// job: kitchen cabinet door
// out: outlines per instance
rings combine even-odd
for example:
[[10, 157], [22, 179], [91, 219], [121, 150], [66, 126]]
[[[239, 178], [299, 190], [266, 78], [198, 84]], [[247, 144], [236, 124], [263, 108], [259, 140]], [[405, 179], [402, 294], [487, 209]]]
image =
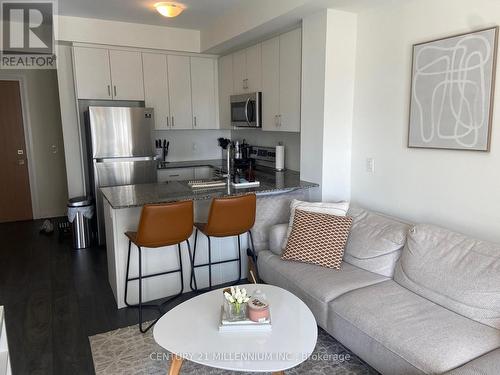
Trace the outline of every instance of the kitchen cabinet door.
[[219, 103], [220, 129], [231, 129], [230, 97], [233, 93], [233, 55], [228, 55], [220, 58], [218, 63], [219, 75]]
[[239, 94], [243, 93], [247, 91], [246, 87], [246, 54], [245, 49], [241, 51], [236, 52], [232, 55], [233, 57], [233, 91], [235, 94]]
[[97, 48], [73, 47], [73, 55], [77, 93], [78, 99], [96, 99], [107, 100], [112, 99], [112, 94], [110, 68], [108, 49]]
[[158, 178], [158, 182], [178, 181], [182, 181], [193, 180], [194, 176], [194, 168], [170, 168], [166, 169], [159, 169], [157, 173]]
[[215, 129], [219, 127], [216, 123], [216, 107], [215, 60], [211, 58], [197, 57], [191, 57], [191, 80], [192, 96], [193, 126], [194, 129]]
[[155, 129], [170, 129], [170, 116], [169, 101], [168, 82], [167, 59], [167, 55], [148, 53], [142, 53], [143, 64], [143, 68], [145, 103], [146, 107], [150, 107], [154, 108]]
[[193, 127], [191, 87], [190, 56], [169, 55], [167, 56], [169, 92], [170, 99], [171, 129], [192, 129]]
[[280, 111], [280, 39], [278, 37], [262, 42], [262, 117], [262, 128], [266, 131], [274, 131], [278, 130], [278, 118]]
[[113, 87], [113, 98], [116, 100], [144, 100], [143, 68], [142, 64], [141, 53], [133, 51], [113, 50], [109, 50], [112, 83]]
[[279, 38], [279, 49], [280, 53], [279, 62], [279, 104], [280, 108], [279, 115], [279, 125], [277, 130], [291, 132], [300, 132], [301, 85], [301, 28], [282, 34]]
[[261, 47], [260, 43], [245, 50], [246, 54], [246, 77], [247, 81], [246, 84], [248, 92], [252, 92], [261, 91], [262, 83], [262, 70]]

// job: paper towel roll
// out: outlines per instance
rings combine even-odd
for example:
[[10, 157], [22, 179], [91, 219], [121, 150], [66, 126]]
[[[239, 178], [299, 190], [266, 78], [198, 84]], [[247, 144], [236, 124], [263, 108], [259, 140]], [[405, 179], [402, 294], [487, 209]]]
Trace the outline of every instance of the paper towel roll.
[[277, 171], [281, 171], [285, 169], [285, 163], [284, 159], [285, 157], [285, 152], [284, 145], [278, 145], [277, 144], [275, 154], [276, 152], [276, 157], [275, 161], [276, 165], [275, 167]]

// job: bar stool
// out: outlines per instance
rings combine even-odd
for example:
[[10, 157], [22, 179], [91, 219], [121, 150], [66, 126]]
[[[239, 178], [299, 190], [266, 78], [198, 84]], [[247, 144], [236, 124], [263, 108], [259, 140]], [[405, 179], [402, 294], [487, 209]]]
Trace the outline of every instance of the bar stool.
[[[234, 282], [239, 282], [241, 278], [241, 254], [240, 235], [246, 233], [250, 236], [253, 255], [255, 254], [251, 229], [254, 225], [256, 212], [256, 194], [245, 195], [225, 198], [214, 198], [211, 203], [207, 223], [195, 223], [195, 240], [193, 253], [191, 259], [191, 275], [190, 286], [193, 291], [198, 291], [195, 272], [195, 269], [201, 267], [209, 267], [209, 285], [208, 290], [212, 289], [212, 266], [214, 265], [238, 261], [238, 279]], [[223, 260], [212, 263], [211, 244], [211, 237], [231, 237], [236, 235], [238, 239], [238, 258]], [[199, 264], [195, 264], [198, 231], [202, 232], [208, 238], [208, 263]]]
[[[189, 240], [188, 240], [193, 230], [193, 201], [183, 201], [174, 203], [145, 205], [142, 210], [137, 232], [126, 232], [125, 235], [129, 238], [129, 242], [126, 271], [125, 296], [125, 303], [128, 307], [139, 308], [139, 328], [143, 334], [155, 324], [159, 317], [144, 329], [142, 316], [143, 308], [152, 308], [159, 309], [161, 317], [161, 307], [166, 303], [182, 294], [183, 290], [183, 272], [181, 252], [181, 243], [186, 241], [190, 255], [191, 252]], [[142, 280], [147, 278], [180, 272], [181, 289], [180, 292], [161, 304], [157, 305], [147, 305], [142, 303]], [[153, 248], [175, 245], [178, 246], [179, 268], [172, 270], [145, 275], [142, 274], [142, 247]], [[137, 279], [139, 283], [139, 303], [135, 305], [129, 304], [127, 300], [128, 283]], [[138, 277], [129, 277], [129, 272], [131, 248], [132, 243], [138, 248]]]

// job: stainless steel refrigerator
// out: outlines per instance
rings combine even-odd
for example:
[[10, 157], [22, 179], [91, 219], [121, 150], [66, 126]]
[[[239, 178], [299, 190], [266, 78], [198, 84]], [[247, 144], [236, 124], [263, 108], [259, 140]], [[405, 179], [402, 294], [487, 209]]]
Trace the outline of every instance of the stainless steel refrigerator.
[[128, 107], [104, 107], [90, 106], [88, 112], [88, 123], [90, 155], [91, 171], [90, 182], [96, 202], [98, 239], [100, 245], [105, 242], [105, 236], [102, 193], [99, 188], [104, 187], [157, 182], [157, 164], [153, 147], [152, 134], [154, 120], [152, 108]]

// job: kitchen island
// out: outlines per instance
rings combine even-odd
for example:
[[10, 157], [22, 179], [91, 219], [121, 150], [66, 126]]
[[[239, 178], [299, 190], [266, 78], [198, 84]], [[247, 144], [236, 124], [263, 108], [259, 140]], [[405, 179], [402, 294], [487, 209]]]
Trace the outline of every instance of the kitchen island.
[[[289, 204], [292, 199], [308, 200], [310, 189], [318, 186], [317, 184], [301, 181], [299, 173], [292, 171], [277, 172], [263, 168], [256, 171], [256, 177], [261, 186], [243, 189], [227, 186], [217, 189], [193, 189], [188, 185], [188, 181], [173, 181], [102, 188], [104, 210], [109, 281], [119, 308], [125, 307], [124, 296], [128, 240], [123, 233], [137, 229], [142, 207], [146, 204], [164, 203], [190, 199], [194, 200], [195, 222], [206, 222], [211, 198], [240, 195], [255, 192], [257, 196], [256, 222], [253, 231], [256, 250], [266, 246], [269, 227], [277, 223], [287, 222], [289, 214]], [[174, 246], [143, 250], [143, 274], [150, 274], [177, 268], [178, 256]], [[178, 274], [171, 274], [143, 280], [143, 301], [149, 301], [177, 294], [181, 288]], [[214, 261], [237, 257], [237, 238], [214, 238], [212, 244], [212, 257]], [[235, 280], [238, 275], [237, 262], [213, 266], [212, 273], [214, 285]], [[197, 167], [206, 165], [213, 167], [216, 173], [223, 172], [219, 169], [222, 162], [218, 161], [204, 161], [172, 163], [162, 166], [166, 168], [174, 168]], [[189, 291], [190, 269], [189, 255], [186, 244], [182, 244], [182, 253], [184, 292]], [[196, 264], [208, 261], [207, 239], [199, 233]], [[202, 288], [208, 286], [208, 268], [198, 268], [196, 272], [198, 287]], [[247, 262], [246, 251], [248, 240], [246, 235], [241, 235], [242, 253], [242, 277], [246, 278]], [[138, 254], [133, 245], [130, 262], [130, 277], [137, 276]], [[128, 292], [128, 300], [132, 303], [137, 303], [138, 289], [138, 282], [130, 282]], [[194, 231], [190, 241], [194, 245]]]

